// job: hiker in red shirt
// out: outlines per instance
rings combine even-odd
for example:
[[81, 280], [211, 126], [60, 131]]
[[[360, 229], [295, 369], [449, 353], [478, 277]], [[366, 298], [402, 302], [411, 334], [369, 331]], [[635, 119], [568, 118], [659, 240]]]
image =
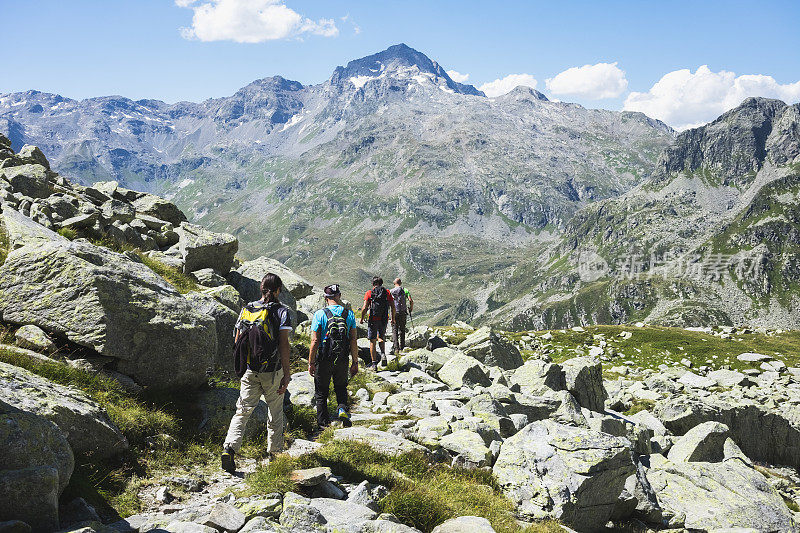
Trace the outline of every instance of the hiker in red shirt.
[[[386, 366], [385, 347], [385, 339], [389, 313], [391, 310], [391, 323], [395, 324], [395, 308], [392, 295], [389, 290], [383, 287], [383, 281], [381, 277], [375, 276], [372, 281], [373, 288], [365, 293], [360, 322], [364, 322], [367, 309], [369, 309], [368, 336], [370, 343], [370, 353], [372, 362], [369, 368], [376, 371], [380, 360], [383, 366]], [[376, 354], [376, 342], [380, 345], [380, 355]]]

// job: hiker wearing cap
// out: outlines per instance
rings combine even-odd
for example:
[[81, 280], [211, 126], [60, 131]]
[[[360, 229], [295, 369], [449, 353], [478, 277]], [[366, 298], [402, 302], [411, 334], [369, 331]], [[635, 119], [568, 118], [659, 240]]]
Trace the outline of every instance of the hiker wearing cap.
[[283, 409], [284, 395], [291, 379], [289, 360], [289, 333], [292, 329], [289, 309], [278, 301], [283, 286], [280, 277], [273, 273], [267, 273], [261, 281], [262, 298], [245, 306], [241, 311], [234, 330], [234, 368], [241, 381], [239, 399], [223, 446], [222, 468], [232, 474], [235, 470], [234, 455], [240, 448], [244, 431], [251, 414], [263, 396], [268, 409], [267, 449], [271, 456], [282, 450], [284, 443], [284, 424]]
[[390, 291], [394, 303], [395, 315], [395, 320], [392, 325], [393, 341], [392, 354], [399, 354], [401, 350], [405, 348], [405, 341], [407, 316], [413, 312], [413, 301], [408, 290], [402, 287], [402, 282], [400, 278], [394, 279], [394, 286]]
[[[385, 353], [385, 339], [389, 313], [391, 310], [391, 323], [395, 325], [395, 309], [392, 296], [389, 290], [383, 287], [382, 277], [374, 276], [372, 282], [372, 289], [366, 292], [364, 298], [364, 304], [361, 310], [361, 323], [363, 323], [368, 308], [369, 309], [368, 338], [370, 342], [371, 368], [376, 371], [380, 360], [385, 367], [386, 364]], [[380, 354], [376, 354], [376, 342], [380, 349]]]
[[348, 395], [347, 386], [349, 378], [348, 373], [355, 375], [358, 371], [358, 353], [356, 323], [353, 312], [344, 308], [341, 299], [341, 292], [337, 283], [324, 288], [326, 307], [314, 313], [311, 328], [312, 335], [308, 361], [308, 373], [314, 377], [315, 391], [315, 402], [317, 413], [317, 423], [321, 429], [330, 425], [330, 417], [327, 404], [331, 379], [333, 379], [334, 388], [337, 401], [337, 416], [346, 427], [351, 425], [348, 404]]

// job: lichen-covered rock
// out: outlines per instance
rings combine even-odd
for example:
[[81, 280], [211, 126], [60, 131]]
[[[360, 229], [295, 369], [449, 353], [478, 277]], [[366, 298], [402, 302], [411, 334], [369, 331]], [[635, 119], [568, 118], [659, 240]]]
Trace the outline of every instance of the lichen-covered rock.
[[49, 170], [50, 166], [49, 162], [41, 149], [34, 145], [29, 145], [27, 144], [22, 147], [18, 153], [18, 158], [25, 163], [36, 164], [40, 165]]
[[440, 380], [445, 383], [451, 388], [455, 389], [463, 386], [472, 387], [479, 385], [487, 387], [491, 385], [491, 381], [484, 366], [477, 359], [462, 354], [458, 354], [446, 362], [440, 369], [437, 374]]
[[312, 406], [315, 390], [314, 379], [306, 372], [299, 372], [292, 375], [292, 378], [288, 386], [287, 390], [290, 396], [292, 404], [300, 406]]
[[676, 441], [670, 449], [668, 457], [671, 462], [718, 462], [724, 459], [724, 446], [729, 434], [729, 428], [718, 422], [709, 421], [694, 427]]
[[475, 533], [496, 533], [489, 521], [485, 518], [473, 516], [461, 516], [447, 520], [432, 530], [432, 533], [462, 533], [466, 532]]
[[[268, 272], [272, 272], [280, 277], [286, 290], [291, 293], [297, 301], [313, 294], [313, 288], [312, 284], [280, 262], [276, 260], [262, 256], [256, 259], [244, 262], [237, 270], [244, 276], [259, 280]], [[321, 305], [314, 310], [321, 308]]]
[[546, 420], [530, 424], [504, 442], [494, 466], [493, 471], [505, 493], [516, 506], [521, 515], [533, 518], [553, 517], [579, 531], [595, 529], [607, 522], [624, 487], [625, 480], [635, 471], [628, 440], [583, 428], [568, 426]]
[[225, 233], [218, 233], [212, 232], [200, 226], [184, 222], [175, 230], [179, 237], [178, 247], [184, 262], [184, 272], [188, 273], [207, 268], [211, 268], [220, 275], [225, 276], [230, 272], [235, 255], [238, 250], [238, 239], [232, 235]]
[[170, 223], [176, 227], [187, 220], [186, 216], [183, 213], [178, 207], [164, 199], [154, 195], [144, 194], [132, 202], [136, 212], [141, 214], [150, 216]]
[[52, 531], [58, 529], [58, 498], [70, 480], [74, 466], [73, 453], [63, 432], [54, 424], [43, 417], [17, 408], [0, 400], [0, 522], [18, 520], [28, 523], [35, 531]]
[[605, 401], [608, 395], [603, 385], [602, 367], [599, 361], [586, 357], [577, 357], [564, 361], [561, 365], [564, 375], [566, 389], [574, 396], [579, 405], [596, 412], [603, 412]]
[[8, 181], [11, 185], [14, 191], [30, 198], [46, 198], [53, 193], [53, 184], [48, 178], [48, 169], [40, 164], [25, 164], [21, 165], [0, 169], [0, 177]]
[[101, 407], [83, 393], [73, 388], [57, 384], [24, 369], [0, 362], [0, 400], [14, 407], [42, 416], [56, 424], [66, 436], [74, 453], [98, 459], [102, 459], [120, 454], [128, 448], [128, 442]]
[[503, 337], [494, 333], [489, 327], [482, 327], [466, 337], [459, 347], [465, 354], [477, 359], [487, 366], [496, 366], [508, 370], [520, 367], [523, 363], [520, 351], [514, 344]]
[[441, 368], [456, 352], [452, 354], [448, 354], [441, 352], [438, 353], [430, 351], [425, 348], [421, 348], [412, 351], [401, 356], [399, 360], [400, 366], [404, 368], [417, 368], [426, 371], [438, 372]]
[[42, 244], [54, 241], [59, 241], [66, 242], [66, 239], [57, 233], [35, 222], [12, 208], [5, 206], [0, 215], [0, 224], [8, 239], [10, 248], [13, 249], [19, 248], [27, 244]]
[[0, 268], [0, 311], [4, 321], [22, 324], [33, 324], [118, 360], [116, 369], [144, 385], [161, 386], [198, 385], [205, 382], [207, 369], [217, 351], [216, 326], [213, 318], [198, 312], [191, 303], [145, 265], [115, 252], [83, 242], [56, 242], [13, 250]]
[[204, 292], [193, 292], [186, 295], [186, 299], [195, 304], [195, 309], [201, 313], [213, 318], [216, 326], [217, 348], [213, 362], [214, 367], [234, 372], [233, 346], [234, 342], [234, 330], [239, 313], [221, 302], [211, 294]]
[[797, 527], [788, 508], [780, 496], [760, 473], [736, 458], [719, 463], [699, 462], [683, 462], [675, 463], [668, 461], [657, 464], [647, 472], [647, 477], [656, 494], [670, 527], [683, 527], [690, 530], [704, 530], [747, 529], [762, 531], [797, 531]]
[[492, 454], [482, 438], [478, 433], [464, 429], [461, 429], [442, 437], [439, 442], [441, 447], [457, 455], [461, 455], [467, 460], [478, 467], [486, 466], [491, 464]]
[[551, 390], [565, 390], [566, 386], [565, 378], [562, 368], [558, 365], [535, 359], [531, 359], [515, 370], [510, 379], [512, 386], [512, 390], [518, 390], [526, 394], [534, 396], [542, 395]]
[[[198, 425], [198, 432], [221, 433], [227, 429], [236, 410], [236, 404], [240, 393], [239, 389], [225, 388], [217, 388], [213, 389], [200, 391], [197, 397], [196, 404], [200, 417], [200, 421]], [[244, 432], [244, 437], [249, 438], [264, 430], [268, 423], [268, 412], [266, 404], [262, 398], [253, 411]]]
[[34, 325], [23, 325], [15, 333], [15, 343], [22, 348], [50, 354], [56, 350], [56, 345], [47, 335], [42, 329]]
[[324, 518], [330, 531], [343, 530], [362, 523], [377, 518], [377, 513], [365, 506], [356, 503], [329, 498], [312, 498], [309, 505], [317, 509]]
[[334, 432], [334, 440], [353, 441], [360, 442], [368, 445], [376, 451], [382, 453], [392, 456], [412, 452], [416, 452], [429, 453], [429, 450], [423, 446], [404, 438], [387, 432], [354, 426], [354, 427], [338, 429]]

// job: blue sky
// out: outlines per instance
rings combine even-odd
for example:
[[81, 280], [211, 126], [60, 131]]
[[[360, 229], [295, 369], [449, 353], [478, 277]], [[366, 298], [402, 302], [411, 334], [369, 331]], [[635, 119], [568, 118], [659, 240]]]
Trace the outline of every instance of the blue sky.
[[334, 67], [402, 41], [423, 52], [449, 70], [469, 75], [467, 82], [477, 86], [503, 79], [486, 89], [499, 93], [518, 82], [534, 85], [550, 97], [594, 107], [639, 109], [680, 128], [704, 122], [752, 94], [800, 101], [800, 1], [609, 1], [563, 2], [377, 1], [211, 0], [0, 1], [3, 23], [4, 63], [0, 80], [0, 93], [37, 89], [74, 98], [119, 94], [135, 98], [157, 98], [170, 102], [224, 96], [257, 78], [278, 74], [308, 84], [327, 80]]

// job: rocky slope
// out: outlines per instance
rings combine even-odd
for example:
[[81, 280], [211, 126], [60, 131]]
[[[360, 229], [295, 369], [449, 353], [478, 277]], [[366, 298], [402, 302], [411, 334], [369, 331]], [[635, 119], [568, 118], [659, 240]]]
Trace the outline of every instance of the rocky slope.
[[[521, 88], [491, 100], [471, 86], [455, 83], [437, 63], [403, 44], [337, 68], [327, 82], [309, 87], [279, 77], [257, 80], [230, 97], [192, 103], [166, 104], [158, 101], [105, 97], [79, 101], [37, 92], [0, 95], [0, 118], [18, 150], [25, 142], [40, 145], [60, 172], [87, 185], [99, 180], [116, 180], [123, 186], [168, 195], [195, 221], [238, 237], [244, 259], [268, 254], [323, 285], [333, 276], [348, 288], [362, 288], [375, 271], [414, 279], [420, 306], [432, 320], [471, 316], [486, 309], [486, 297], [499, 278], [530, 253], [527, 246], [557, 236], [576, 211], [594, 201], [623, 194], [653, 172], [658, 155], [674, 138], [669, 128], [640, 114], [585, 109], [579, 105], [550, 101], [534, 90]], [[466, 297], [456, 288], [466, 284], [483, 288], [481, 293]]]
[[[728, 324], [796, 328], [798, 324], [798, 184], [800, 177], [800, 105], [789, 106], [780, 101], [752, 98], [706, 126], [680, 134], [675, 144], [663, 153], [657, 171], [650, 179], [618, 198], [597, 202], [577, 214], [569, 223], [563, 239], [540, 254], [549, 259], [521, 266], [511, 279], [492, 296], [495, 305], [506, 304], [491, 315], [497, 320], [510, 319], [516, 327], [546, 327], [593, 323], [624, 323], [638, 320], [669, 325]], [[515, 298], [521, 290], [527, 293], [523, 298]]]

